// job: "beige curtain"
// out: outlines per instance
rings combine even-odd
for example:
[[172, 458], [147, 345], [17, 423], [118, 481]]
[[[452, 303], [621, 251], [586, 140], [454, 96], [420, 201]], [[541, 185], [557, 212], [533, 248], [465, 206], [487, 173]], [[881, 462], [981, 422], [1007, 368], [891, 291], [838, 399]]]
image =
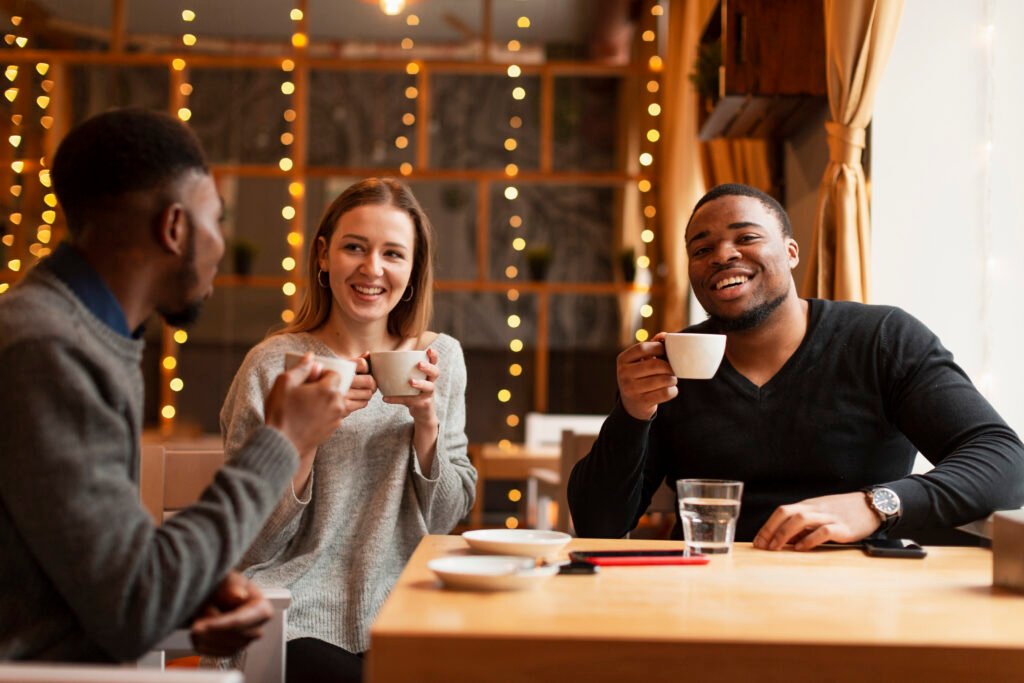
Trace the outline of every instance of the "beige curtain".
[[766, 138], [715, 138], [702, 143], [704, 162], [704, 176], [707, 188], [726, 183], [742, 183], [756, 188], [770, 194], [772, 189], [770, 147]]
[[661, 216], [661, 240], [663, 259], [666, 269], [664, 309], [662, 313], [662, 328], [669, 331], [679, 330], [688, 324], [689, 286], [684, 236], [686, 223], [693, 206], [706, 191], [701, 164], [701, 152], [697, 137], [699, 97], [688, 78], [695, 62], [701, 30], [716, 0], [672, 0], [669, 6], [668, 35], [662, 115], [662, 138], [659, 212]]
[[802, 294], [806, 296], [865, 302], [868, 295], [870, 218], [867, 192], [861, 158], [865, 143], [865, 129], [871, 119], [874, 96], [894, 41], [903, 7], [903, 0], [824, 0], [828, 94], [832, 121], [826, 123], [831, 158], [819, 187], [817, 213], [812, 244]]

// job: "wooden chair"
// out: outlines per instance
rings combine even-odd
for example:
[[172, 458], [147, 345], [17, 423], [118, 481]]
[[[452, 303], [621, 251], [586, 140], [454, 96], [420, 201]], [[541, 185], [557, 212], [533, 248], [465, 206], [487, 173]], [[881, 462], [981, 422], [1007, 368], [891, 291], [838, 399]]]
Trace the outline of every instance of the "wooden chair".
[[234, 671], [194, 670], [142, 671], [130, 668], [105, 665], [14, 663], [0, 663], [0, 683], [243, 683], [244, 679], [241, 673]]
[[[212, 481], [225, 462], [224, 451], [216, 449], [196, 450], [173, 450], [160, 445], [148, 444], [142, 446], [140, 469], [140, 495], [143, 503], [158, 525], [178, 511], [194, 503]], [[280, 683], [284, 681], [285, 664], [287, 611], [291, 602], [291, 593], [285, 588], [264, 588], [263, 592], [273, 607], [274, 617], [263, 627], [264, 637], [248, 646], [241, 669], [248, 683]], [[168, 658], [194, 654], [187, 629], [179, 629], [167, 637], [139, 663], [141, 668], [163, 668]]]

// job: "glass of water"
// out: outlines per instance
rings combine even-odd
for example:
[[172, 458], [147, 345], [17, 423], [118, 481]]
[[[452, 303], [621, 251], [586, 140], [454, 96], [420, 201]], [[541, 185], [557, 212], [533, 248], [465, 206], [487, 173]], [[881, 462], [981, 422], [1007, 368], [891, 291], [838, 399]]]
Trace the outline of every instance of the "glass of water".
[[677, 489], [680, 518], [686, 544], [691, 551], [703, 554], [729, 553], [732, 547], [737, 519], [739, 515], [743, 486], [741, 481], [706, 479], [682, 479], [677, 481]]

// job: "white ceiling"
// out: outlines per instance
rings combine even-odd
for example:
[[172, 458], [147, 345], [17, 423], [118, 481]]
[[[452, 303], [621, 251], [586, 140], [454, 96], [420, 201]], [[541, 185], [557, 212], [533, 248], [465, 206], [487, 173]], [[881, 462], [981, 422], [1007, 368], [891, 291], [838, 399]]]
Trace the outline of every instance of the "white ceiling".
[[[464, 42], [465, 38], [455, 24], [461, 24], [477, 34], [481, 33], [482, 0], [409, 0], [404, 14], [392, 17], [383, 14], [375, 0], [308, 0], [309, 31], [313, 41], [397, 42], [406, 37], [425, 42]], [[294, 4], [288, 0], [128, 0], [127, 31], [131, 34], [181, 35], [189, 29], [201, 39], [204, 35], [221, 38], [287, 41], [295, 26], [288, 16]], [[599, 2], [595, 0], [494, 0], [493, 34], [496, 40], [504, 41], [514, 37], [524, 42], [544, 43], [555, 42], [581, 43], [590, 31]], [[111, 25], [112, 7], [110, 0], [35, 0], [58, 19], [94, 29], [106, 29]], [[181, 10], [187, 8], [196, 12], [196, 20], [188, 25], [181, 19]], [[516, 18], [525, 15], [531, 19], [531, 28], [516, 28]], [[405, 17], [414, 12], [420, 19], [420, 26], [408, 27]]]

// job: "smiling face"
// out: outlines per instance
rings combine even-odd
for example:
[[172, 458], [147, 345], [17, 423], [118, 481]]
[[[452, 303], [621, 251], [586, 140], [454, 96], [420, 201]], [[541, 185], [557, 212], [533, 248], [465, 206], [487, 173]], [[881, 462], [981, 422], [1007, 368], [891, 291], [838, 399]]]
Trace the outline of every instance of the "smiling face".
[[321, 270], [328, 274], [333, 303], [343, 319], [360, 324], [379, 322], [386, 325], [388, 315], [405, 295], [412, 274], [415, 244], [415, 228], [408, 213], [388, 205], [361, 205], [340, 216], [329, 243], [322, 237], [318, 238], [318, 263]]
[[777, 217], [757, 198], [738, 195], [726, 195], [708, 202], [694, 214], [687, 229], [686, 237], [690, 280], [698, 301], [724, 332], [751, 329], [765, 320], [789, 296], [797, 296], [791, 273], [799, 261], [797, 241], [784, 235]]

